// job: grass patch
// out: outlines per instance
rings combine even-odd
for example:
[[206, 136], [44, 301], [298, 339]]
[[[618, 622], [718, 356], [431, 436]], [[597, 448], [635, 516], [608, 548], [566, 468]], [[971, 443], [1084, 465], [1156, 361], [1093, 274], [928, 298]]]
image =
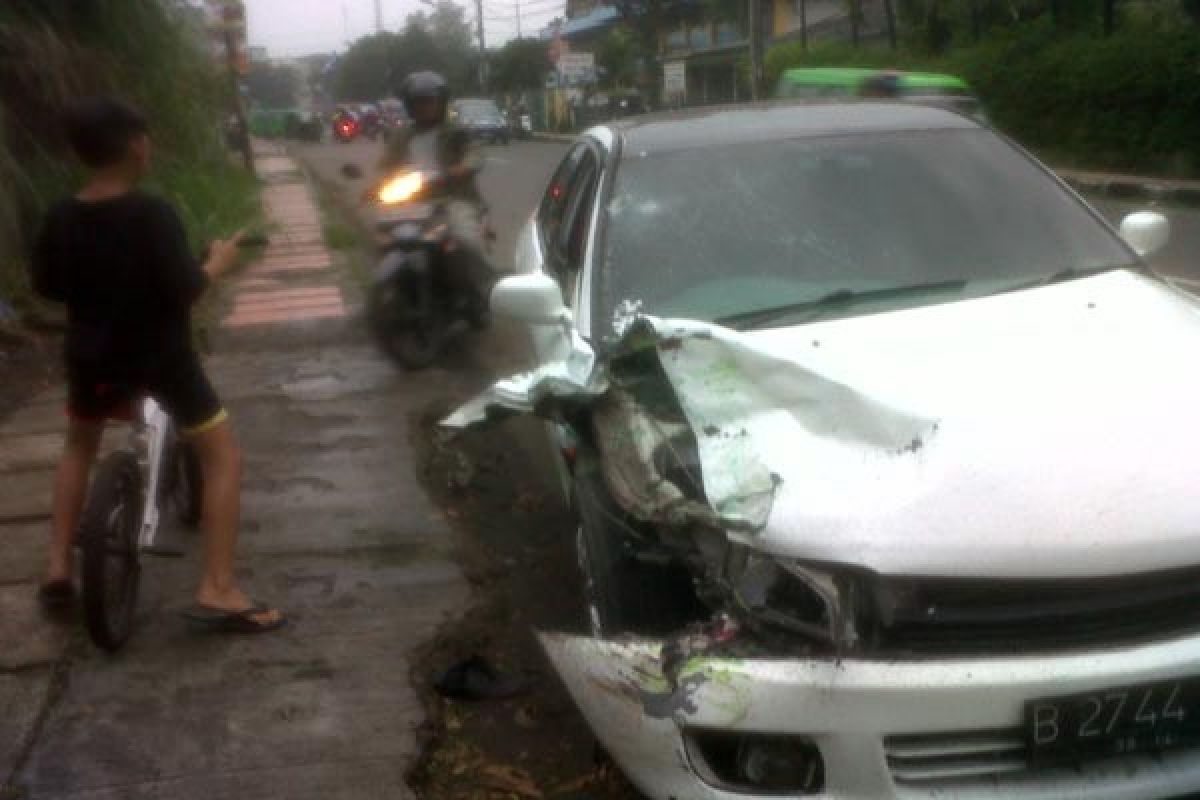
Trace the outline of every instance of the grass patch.
[[339, 221], [327, 219], [323, 224], [322, 232], [326, 245], [330, 248], [336, 250], [345, 250], [357, 247], [362, 244], [361, 235], [347, 225]]
[[310, 176], [321, 218], [323, 234], [328, 247], [339, 252], [354, 282], [362, 288], [369, 284], [375, 256], [374, 244], [369, 229], [348, 204], [342, 192], [341, 186], [327, 182], [312, 172]]

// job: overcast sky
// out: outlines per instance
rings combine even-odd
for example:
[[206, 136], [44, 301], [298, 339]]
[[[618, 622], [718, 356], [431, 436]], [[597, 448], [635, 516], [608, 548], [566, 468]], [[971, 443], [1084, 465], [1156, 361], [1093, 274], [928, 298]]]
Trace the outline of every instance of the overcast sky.
[[[274, 58], [344, 50], [346, 42], [375, 31], [374, 0], [245, 0], [248, 18], [248, 38], [251, 45], [266, 46], [269, 56]], [[502, 43], [515, 35], [514, 0], [485, 0], [485, 37], [489, 46]], [[522, 0], [522, 28], [526, 35], [533, 34], [560, 12], [564, 4], [561, 0]], [[384, 27], [390, 30], [400, 30], [408, 14], [424, 7], [416, 0], [382, 0]], [[459, 0], [469, 8], [468, 18], [474, 22], [474, 0]]]

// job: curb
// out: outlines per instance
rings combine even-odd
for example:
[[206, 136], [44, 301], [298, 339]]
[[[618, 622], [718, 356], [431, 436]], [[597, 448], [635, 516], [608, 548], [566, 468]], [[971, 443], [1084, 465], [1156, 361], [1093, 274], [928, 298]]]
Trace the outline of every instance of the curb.
[[1060, 172], [1060, 177], [1070, 186], [1078, 191], [1099, 194], [1117, 199], [1132, 200], [1144, 200], [1190, 206], [1200, 206], [1200, 188], [1179, 186], [1157, 181], [1132, 178], [1082, 176], [1068, 172]]
[[531, 137], [536, 140], [542, 141], [566, 143], [573, 142], [578, 136], [570, 134], [562, 134], [547, 132], [534, 132]]

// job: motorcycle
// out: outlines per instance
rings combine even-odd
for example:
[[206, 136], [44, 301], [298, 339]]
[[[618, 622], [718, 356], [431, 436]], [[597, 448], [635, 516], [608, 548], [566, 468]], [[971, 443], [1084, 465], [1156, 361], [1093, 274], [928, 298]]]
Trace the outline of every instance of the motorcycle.
[[[367, 318], [369, 329], [385, 354], [407, 370], [419, 370], [431, 365], [457, 323], [463, 320], [478, 331], [487, 325], [487, 311], [479, 299], [465, 296], [452, 285], [447, 274], [447, 261], [454, 246], [447, 226], [444, 203], [436, 198], [436, 188], [444, 178], [437, 173], [404, 170], [387, 179], [371, 198], [377, 205], [376, 229], [380, 236], [381, 254], [368, 295]], [[347, 164], [342, 173], [350, 178], [361, 177], [361, 171]]]

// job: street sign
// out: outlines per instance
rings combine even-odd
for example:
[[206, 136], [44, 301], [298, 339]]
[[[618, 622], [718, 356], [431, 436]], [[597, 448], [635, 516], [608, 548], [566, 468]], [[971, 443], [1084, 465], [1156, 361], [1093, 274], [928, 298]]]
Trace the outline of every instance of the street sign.
[[558, 61], [558, 70], [562, 77], [564, 83], [571, 86], [595, 82], [595, 61], [593, 53], [579, 52], [562, 52]]
[[676, 96], [685, 98], [687, 85], [686, 78], [686, 62], [680, 60], [663, 63], [663, 86], [664, 94], [669, 97]]

